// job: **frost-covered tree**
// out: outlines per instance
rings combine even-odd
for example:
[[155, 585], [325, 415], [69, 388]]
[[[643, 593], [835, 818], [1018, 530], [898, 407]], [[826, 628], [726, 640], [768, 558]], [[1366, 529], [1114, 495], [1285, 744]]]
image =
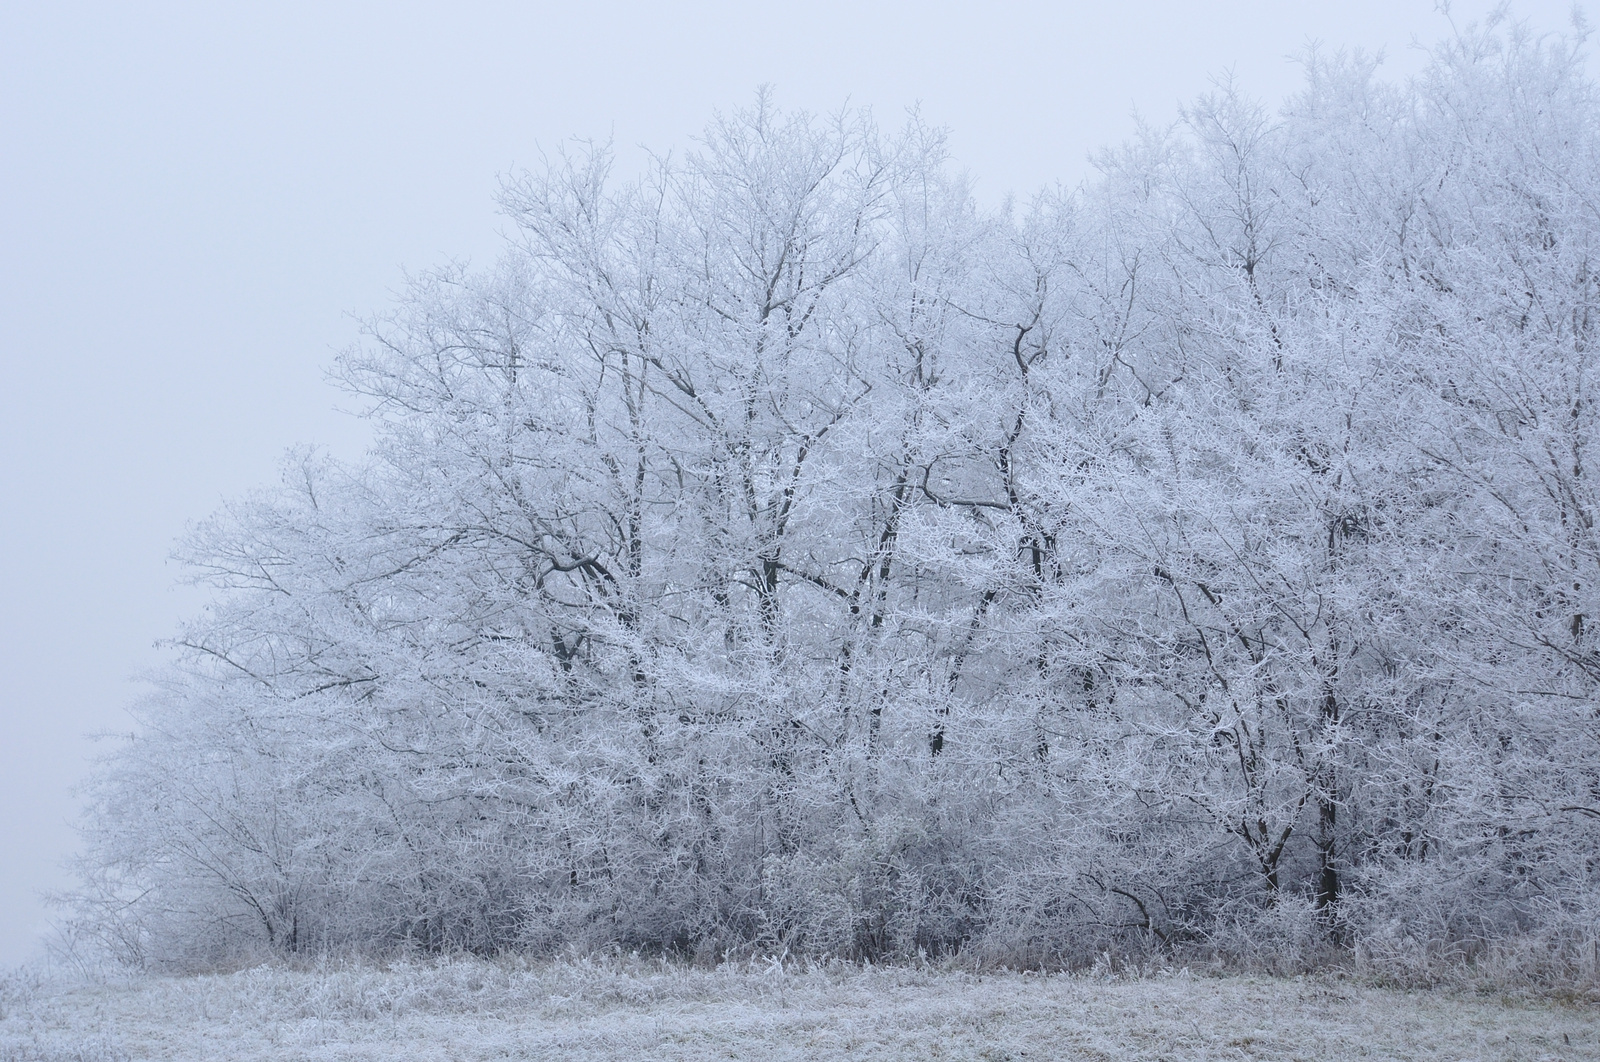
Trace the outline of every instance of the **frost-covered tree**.
[[1360, 57], [1310, 57], [1304, 90], [1274, 115], [1226, 85], [1100, 162], [1096, 180], [997, 211], [981, 210], [925, 126], [884, 134], [862, 113], [820, 119], [778, 111], [769, 98], [713, 122], [692, 150], [619, 184], [604, 149], [584, 149], [507, 182], [501, 199], [513, 236], [495, 267], [424, 275], [339, 368], [377, 428], [378, 445], [358, 467], [296, 454], [280, 487], [235, 504], [194, 531], [182, 555], [215, 595], [92, 791], [81, 918], [127, 953], [161, 961], [259, 948], [628, 946], [687, 951], [770, 947], [878, 957], [966, 949], [1020, 961], [1068, 962], [1103, 951], [1354, 947], [1389, 957], [1537, 937], [1560, 963], [1592, 962], [1600, 879], [1600, 763], [1590, 335], [1599, 290], [1589, 257], [1600, 230], [1596, 104], [1572, 43], [1513, 32], [1465, 35], [1439, 48], [1425, 77], [1397, 88]]

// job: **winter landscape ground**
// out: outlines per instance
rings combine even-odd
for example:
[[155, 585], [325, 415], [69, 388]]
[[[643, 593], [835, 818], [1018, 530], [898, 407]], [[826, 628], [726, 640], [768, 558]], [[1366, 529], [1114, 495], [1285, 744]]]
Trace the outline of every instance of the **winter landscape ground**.
[[449, 959], [380, 965], [260, 966], [226, 974], [69, 983], [21, 973], [7, 975], [0, 998], [0, 1061], [21, 1062], [175, 1059], [937, 1059], [1439, 1059], [1579, 1060], [1600, 1057], [1600, 1006], [1585, 996], [1526, 995], [1470, 985], [1422, 990], [1387, 988], [1354, 977], [1221, 977], [1174, 969], [1136, 977], [1095, 972], [1060, 975], [754, 961], [705, 969], [632, 959], [564, 961]]

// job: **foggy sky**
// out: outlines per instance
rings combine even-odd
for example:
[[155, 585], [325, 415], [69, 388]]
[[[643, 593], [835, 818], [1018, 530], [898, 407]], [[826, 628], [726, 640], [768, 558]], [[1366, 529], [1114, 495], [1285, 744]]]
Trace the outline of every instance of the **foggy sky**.
[[[1224, 71], [1273, 105], [1298, 85], [1294, 56], [1310, 42], [1386, 51], [1392, 77], [1421, 67], [1413, 38], [1429, 43], [1451, 31], [1430, 0], [942, 4], [816, 0], [804, 6], [737, 3], [535, 3], [11, 4], [0, 10], [0, 965], [25, 958], [47, 915], [37, 892], [67, 885], [75, 785], [88, 771], [91, 731], [129, 729], [136, 674], [161, 660], [153, 645], [203, 602], [165, 559], [175, 537], [225, 499], [271, 481], [285, 447], [313, 442], [358, 455], [365, 435], [321, 373], [358, 332], [355, 317], [381, 310], [405, 273], [457, 258], [487, 263], [497, 247], [496, 177], [575, 136], [615, 141], [626, 166], [638, 146], [679, 147], [718, 109], [747, 104], [758, 84], [774, 84], [779, 105], [821, 111], [866, 104], [889, 126], [917, 102], [930, 122], [951, 127], [951, 146], [987, 201], [1087, 175], [1086, 154], [1133, 132], [1132, 111], [1161, 124]], [[1564, 28], [1570, 4], [1547, 0], [1514, 8], [1539, 29]], [[1457, 24], [1480, 18], [1488, 3], [1456, 3]]]

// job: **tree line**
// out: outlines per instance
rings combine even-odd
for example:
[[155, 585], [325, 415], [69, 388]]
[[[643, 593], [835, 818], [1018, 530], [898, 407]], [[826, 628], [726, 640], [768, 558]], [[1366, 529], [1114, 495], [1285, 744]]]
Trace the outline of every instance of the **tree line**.
[[337, 365], [378, 439], [359, 464], [297, 450], [277, 487], [242, 498], [192, 530], [180, 553], [212, 602], [184, 628], [132, 735], [109, 756], [92, 785], [73, 930], [139, 962], [194, 962], [268, 950], [619, 947], [704, 955], [760, 949], [885, 959], [957, 953], [1067, 966], [1103, 954], [1363, 954], [1406, 963], [1529, 941], [1564, 970], [1594, 966], [1600, 909], [1600, 559], [1595, 342], [1600, 306], [1600, 113], [1575, 40], [1467, 31], [1435, 49], [1425, 74], [1396, 86], [1362, 55], [1308, 55], [1304, 88], [1274, 114], [1226, 84], [1097, 161], [1093, 180], [985, 210], [927, 125], [885, 132], [861, 111], [821, 118], [779, 110], [769, 96], [715, 119], [689, 149], [620, 182], [605, 148], [576, 148], [503, 183], [509, 242], [494, 266], [423, 274]]

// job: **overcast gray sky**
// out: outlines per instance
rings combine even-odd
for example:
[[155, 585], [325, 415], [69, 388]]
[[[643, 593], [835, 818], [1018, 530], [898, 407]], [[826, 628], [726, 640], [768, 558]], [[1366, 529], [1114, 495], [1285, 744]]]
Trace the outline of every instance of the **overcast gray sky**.
[[[1430, 43], [1451, 31], [1431, 0], [977, 3], [812, 0], [805, 4], [714, 3], [153, 3], [17, 3], [0, 6], [0, 965], [25, 958], [48, 915], [37, 893], [67, 884], [75, 785], [89, 770], [89, 731], [127, 729], [136, 673], [160, 660], [153, 645], [201, 602], [165, 560], [175, 537], [226, 498], [271, 480], [284, 448], [307, 441], [358, 454], [364, 434], [321, 377], [334, 352], [355, 339], [355, 316], [381, 309], [404, 274], [454, 257], [487, 261], [499, 242], [492, 198], [498, 176], [573, 136], [662, 148], [683, 144], [716, 109], [741, 105], [768, 82], [783, 105], [828, 111], [847, 101], [871, 106], [887, 125], [919, 101], [926, 119], [950, 127], [952, 148], [988, 200], [1085, 175], [1087, 153], [1131, 134], [1134, 112], [1161, 123], [1228, 69], [1250, 91], [1274, 104], [1298, 84], [1293, 57], [1311, 41], [1383, 51], [1396, 78], [1422, 65], [1412, 40]], [[1568, 26], [1567, 0], [1524, 0], [1512, 10], [1542, 30]], [[1455, 3], [1458, 24], [1482, 17], [1488, 3]]]

